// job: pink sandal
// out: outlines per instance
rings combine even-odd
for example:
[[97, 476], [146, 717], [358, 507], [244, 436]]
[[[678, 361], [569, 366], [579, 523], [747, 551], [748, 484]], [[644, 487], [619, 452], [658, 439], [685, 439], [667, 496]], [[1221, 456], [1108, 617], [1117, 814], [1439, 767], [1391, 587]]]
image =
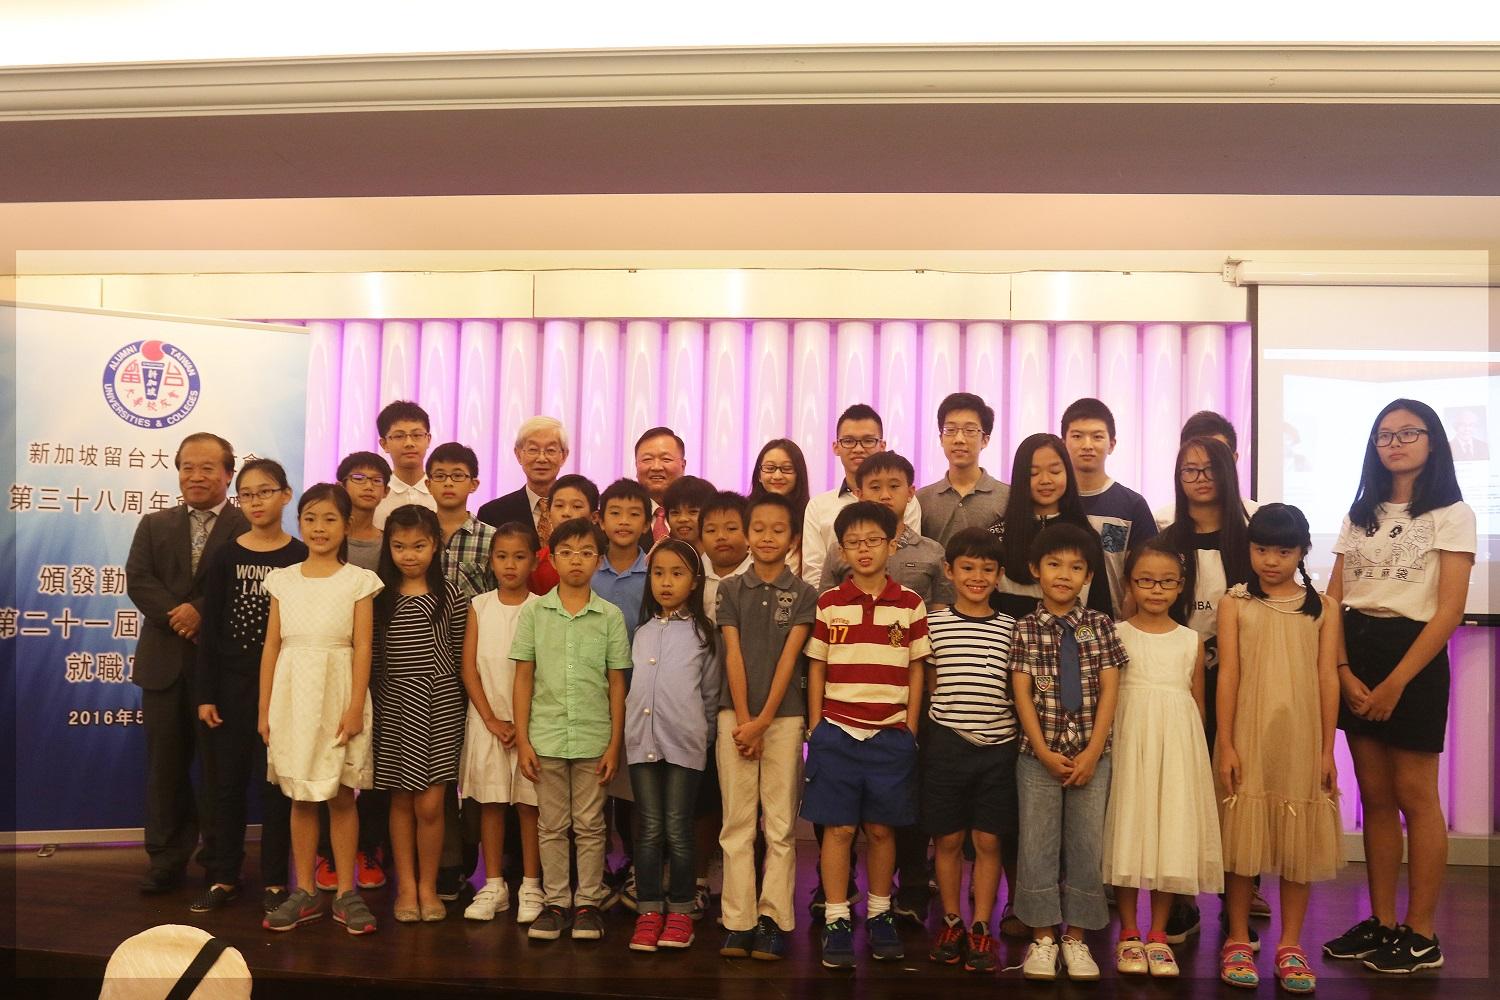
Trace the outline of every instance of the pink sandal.
[[1220, 967], [1220, 977], [1223, 982], [1232, 986], [1254, 990], [1259, 985], [1259, 977], [1254, 962], [1254, 953], [1248, 943], [1226, 943], [1221, 952]]
[[1283, 990], [1293, 994], [1309, 994], [1315, 991], [1316, 977], [1311, 970], [1307, 955], [1299, 946], [1286, 946], [1276, 949], [1276, 976]]

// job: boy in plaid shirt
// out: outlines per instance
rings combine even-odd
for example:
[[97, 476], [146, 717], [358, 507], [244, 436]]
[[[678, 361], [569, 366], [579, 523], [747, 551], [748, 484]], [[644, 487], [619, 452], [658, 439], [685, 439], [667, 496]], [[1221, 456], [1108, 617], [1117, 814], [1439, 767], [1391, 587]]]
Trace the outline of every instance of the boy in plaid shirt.
[[[1057, 926], [1062, 923], [1061, 952], [1070, 979], [1097, 980], [1100, 973], [1079, 931], [1103, 928], [1109, 922], [1101, 875], [1103, 826], [1110, 779], [1110, 735], [1118, 688], [1118, 669], [1127, 666], [1127, 656], [1110, 617], [1081, 605], [1078, 596], [1091, 578], [1089, 554], [1098, 541], [1080, 526], [1060, 522], [1039, 532], [1029, 551], [1030, 568], [1043, 590], [1042, 605], [1017, 623], [1010, 653], [1011, 685], [1015, 713], [1026, 738], [1016, 767], [1020, 810], [1019, 871], [1015, 915], [1034, 931], [1022, 970], [1026, 979], [1056, 979], [1058, 968]], [[1065, 858], [1066, 883], [1059, 882], [1059, 857]]]

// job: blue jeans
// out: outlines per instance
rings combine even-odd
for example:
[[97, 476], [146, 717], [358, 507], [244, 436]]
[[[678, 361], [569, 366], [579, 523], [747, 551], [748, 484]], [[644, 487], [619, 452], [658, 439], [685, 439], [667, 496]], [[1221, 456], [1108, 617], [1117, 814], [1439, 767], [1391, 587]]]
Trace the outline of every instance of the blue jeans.
[[[628, 765], [635, 802], [636, 830], [634, 856], [640, 913], [688, 913], [692, 909], [695, 895], [694, 818], [698, 787], [703, 772], [663, 762]], [[664, 856], [670, 863], [670, 886], [664, 897], [662, 872]]]
[[1060, 925], [1092, 930], [1107, 926], [1109, 918], [1102, 882], [1102, 836], [1111, 775], [1111, 755], [1103, 754], [1086, 786], [1064, 788], [1036, 758], [1022, 753], [1017, 762], [1019, 809], [1018, 887], [1015, 904], [1015, 915], [1030, 928]]

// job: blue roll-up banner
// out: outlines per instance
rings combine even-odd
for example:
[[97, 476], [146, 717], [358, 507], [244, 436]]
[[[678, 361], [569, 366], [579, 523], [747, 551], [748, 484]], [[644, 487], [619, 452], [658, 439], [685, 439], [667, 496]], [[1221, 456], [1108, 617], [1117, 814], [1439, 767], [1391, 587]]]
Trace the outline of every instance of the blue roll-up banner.
[[183, 436], [209, 431], [232, 442], [239, 462], [254, 456], [276, 458], [287, 469], [295, 491], [302, 488], [308, 337], [299, 329], [256, 324], [25, 307], [14, 308], [14, 363], [6, 366], [7, 394], [15, 403], [4, 414], [15, 449], [1, 552], [14, 568], [0, 577], [0, 638], [14, 662], [15, 812], [9, 819], [23, 844], [66, 831], [121, 831], [143, 826], [145, 767], [140, 690], [130, 681], [141, 616], [126, 595], [125, 560], [141, 516], [180, 503], [174, 455]]

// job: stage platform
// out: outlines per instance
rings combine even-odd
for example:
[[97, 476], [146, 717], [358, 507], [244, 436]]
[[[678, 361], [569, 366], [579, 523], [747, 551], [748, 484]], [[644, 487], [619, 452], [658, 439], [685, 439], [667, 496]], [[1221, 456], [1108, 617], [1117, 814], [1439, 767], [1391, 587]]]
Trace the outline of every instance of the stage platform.
[[[790, 958], [780, 963], [720, 959], [716, 909], [698, 927], [698, 941], [686, 952], [633, 953], [626, 948], [633, 916], [619, 907], [606, 914], [607, 934], [603, 942], [530, 942], [509, 913], [488, 924], [464, 921], [457, 903], [444, 923], [400, 926], [390, 917], [390, 888], [365, 893], [381, 925], [377, 934], [354, 939], [330, 919], [280, 935], [261, 930], [257, 888], [218, 913], [199, 916], [187, 909], [198, 882], [161, 897], [144, 897], [134, 888], [146, 861], [139, 847], [64, 847], [45, 859], [30, 851], [14, 851], [7, 866], [15, 903], [6, 920], [18, 998], [96, 997], [106, 960], [120, 940], [159, 923], [197, 924], [240, 949], [254, 974], [257, 999], [338, 998], [540, 997], [732, 998], [839, 997], [994, 997], [998, 991], [1023, 996], [1185, 998], [1254, 995], [1222, 986], [1216, 979], [1218, 902], [1203, 898], [1203, 931], [1177, 950], [1184, 977], [1176, 984], [1133, 977], [1124, 981], [1112, 971], [1113, 928], [1089, 936], [1105, 977], [1099, 984], [1030, 984], [1017, 972], [977, 977], [927, 962], [928, 936], [914, 927], [903, 932], [908, 958], [900, 962], [874, 963], [864, 948], [861, 924], [856, 923], [858, 971], [839, 975], [820, 968], [812, 923], [805, 921], [793, 935]], [[1379, 977], [1357, 964], [1315, 959], [1321, 998], [1468, 1000], [1495, 996], [1489, 979], [1496, 953], [1497, 898], [1490, 884], [1491, 869], [1451, 867], [1438, 922], [1448, 965], [1440, 972], [1407, 977]], [[1335, 883], [1315, 887], [1305, 940], [1309, 949], [1367, 914], [1363, 865], [1351, 864]], [[813, 882], [813, 844], [803, 844], [798, 904], [804, 907]], [[1269, 945], [1261, 960], [1261, 996], [1277, 995]], [[1005, 940], [1001, 950], [1002, 965], [1020, 964], [1024, 943]], [[1261, 935], [1274, 939], [1274, 923], [1256, 921]], [[252, 844], [247, 884], [258, 885]]]

